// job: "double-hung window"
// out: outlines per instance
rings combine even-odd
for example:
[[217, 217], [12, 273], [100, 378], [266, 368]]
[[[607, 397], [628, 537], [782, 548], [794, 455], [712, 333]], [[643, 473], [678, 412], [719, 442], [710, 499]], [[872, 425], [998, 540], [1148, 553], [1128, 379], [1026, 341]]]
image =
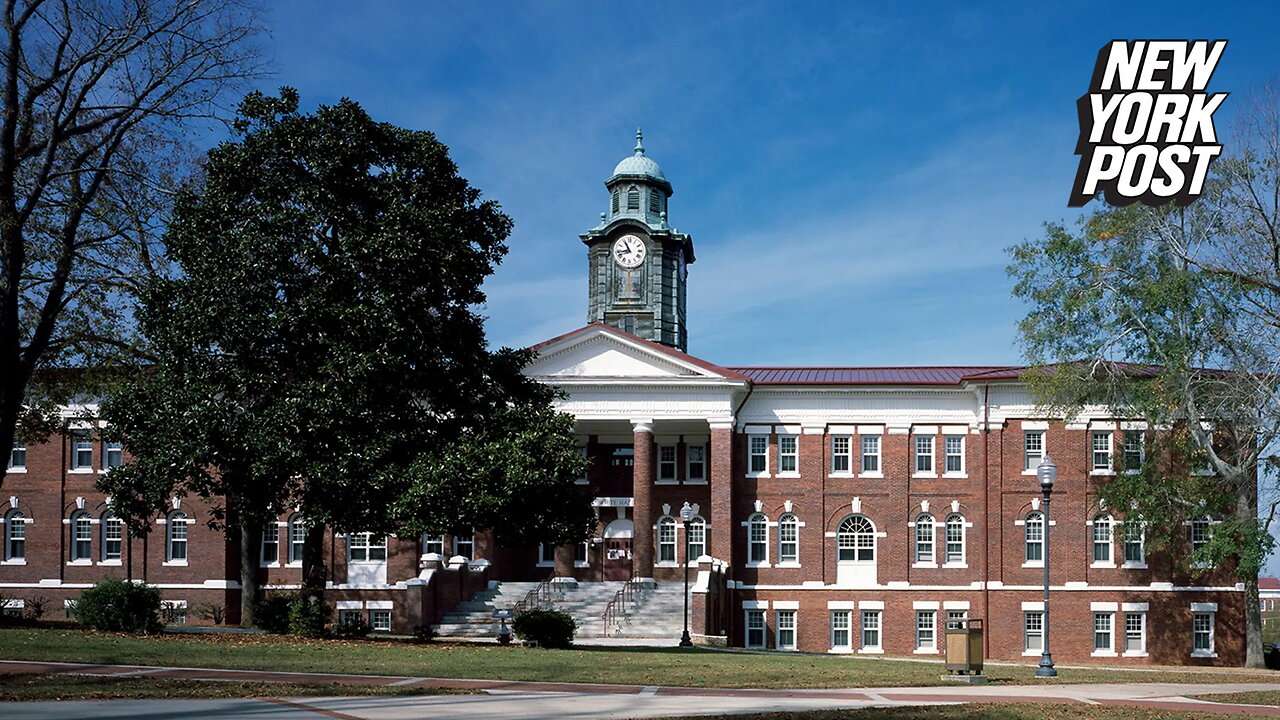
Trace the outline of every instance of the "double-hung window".
[[920, 514], [915, 521], [915, 564], [926, 564], [935, 562], [934, 549], [934, 541], [935, 525], [933, 516], [926, 514]]
[[121, 441], [103, 441], [102, 454], [103, 470], [123, 466], [123, 445]]
[[1191, 520], [1190, 529], [1191, 547], [1193, 553], [1204, 547], [1209, 543], [1210, 537], [1210, 521], [1206, 518]]
[[932, 652], [937, 650], [936, 633], [936, 610], [922, 610], [916, 612], [916, 650], [923, 652]]
[[658, 523], [658, 547], [659, 551], [658, 562], [663, 563], [676, 563], [676, 522], [673, 516], [663, 516]]
[[705, 554], [706, 554], [706, 520], [698, 515], [690, 519], [686, 525], [688, 552], [689, 556], [686, 561], [693, 561]]
[[748, 560], [752, 563], [764, 563], [768, 561], [768, 522], [766, 516], [760, 513], [755, 513], [748, 519], [748, 533], [749, 537], [748, 554]]
[[188, 523], [186, 514], [181, 511], [174, 511], [167, 517], [166, 532], [166, 562], [185, 564], [188, 558]]
[[765, 648], [765, 611], [757, 609], [746, 610], [746, 646], [749, 648]]
[[1209, 612], [1194, 612], [1193, 617], [1193, 655], [1212, 655], [1215, 651], [1214, 635], [1215, 613]]
[[844, 650], [851, 649], [851, 643], [850, 610], [832, 610], [830, 614], [831, 618], [831, 646], [833, 650]]
[[1024, 431], [1024, 471], [1034, 471], [1043, 459], [1044, 455], [1044, 431]]
[[701, 445], [691, 445], [686, 447], [686, 483], [702, 483], [706, 481], [705, 446]]
[[89, 430], [79, 430], [72, 433], [71, 448], [71, 470], [83, 472], [92, 470], [92, 438]]
[[798, 472], [798, 440], [797, 436], [791, 435], [778, 435], [779, 473], [794, 474]]
[[387, 560], [387, 544], [386, 537], [369, 532], [360, 532], [349, 535], [348, 540], [348, 560], [355, 562], [380, 562]]
[[1039, 512], [1031, 512], [1025, 517], [1024, 532], [1025, 562], [1029, 564], [1043, 563], [1044, 557], [1043, 551], [1044, 531], [1044, 516]]
[[915, 440], [915, 472], [921, 474], [933, 472], [934, 448], [934, 437], [926, 435], [916, 435]]
[[945, 544], [944, 563], [952, 565], [964, 564], [966, 560], [965, 549], [965, 518], [958, 514], [952, 514], [947, 517], [945, 524]]
[[1124, 523], [1124, 562], [1128, 565], [1145, 565], [1145, 533], [1142, 523], [1135, 519], [1127, 519]]
[[1105, 514], [1100, 514], [1094, 518], [1092, 529], [1092, 555], [1094, 564], [1111, 564], [1113, 560], [1112, 518]]
[[1125, 617], [1125, 645], [1124, 650], [1126, 654], [1142, 654], [1146, 653], [1145, 613], [1137, 612], [1126, 612]]
[[17, 439], [14, 439], [12, 448], [8, 463], [8, 469], [16, 471], [25, 471], [27, 459], [27, 448], [25, 444]]
[[262, 532], [261, 555], [260, 561], [262, 565], [274, 565], [279, 563], [279, 527], [276, 522], [268, 522], [263, 528]]
[[289, 563], [301, 565], [303, 559], [303, 551], [305, 544], [307, 529], [303, 521], [300, 513], [295, 513], [288, 519], [289, 551]]
[[881, 437], [878, 435], [860, 435], [861, 445], [861, 472], [871, 474], [880, 473], [880, 457]]
[[878, 651], [882, 650], [881, 639], [881, 610], [862, 610], [861, 615], [861, 650], [866, 651]]
[[964, 474], [964, 436], [956, 435], [949, 435], [944, 437], [945, 472], [951, 474]]
[[1110, 431], [1098, 432], [1096, 431], [1092, 433], [1092, 469], [1099, 472], [1112, 470], [1112, 465], [1111, 452], [1112, 434]]
[[122, 558], [123, 521], [117, 517], [105, 515], [102, 520], [102, 533], [103, 537], [102, 550], [102, 559], [107, 562], [118, 561]]
[[852, 437], [848, 435], [836, 435], [831, 437], [832, 474], [847, 474], [852, 472], [851, 467], [851, 445]]
[[1129, 472], [1135, 472], [1141, 470], [1144, 460], [1144, 450], [1143, 433], [1139, 430], [1125, 430], [1123, 438], [1124, 469]]
[[1093, 613], [1093, 650], [1095, 654], [1110, 654], [1114, 652], [1114, 645], [1113, 624], [1114, 614], [1107, 612]]
[[1024, 612], [1024, 653], [1036, 653], [1042, 651], [1043, 647], [1043, 611]]
[[769, 437], [766, 435], [754, 434], [748, 437], [749, 447], [749, 472], [753, 474], [764, 474], [768, 472], [768, 453]]
[[673, 445], [664, 445], [658, 447], [658, 480], [662, 482], [675, 482], [677, 479], [676, 467], [677, 469], [677, 448]]
[[460, 556], [468, 560], [474, 559], [474, 533], [467, 535], [458, 535], [453, 538], [454, 550], [454, 556]]
[[776, 610], [776, 648], [784, 650], [796, 650], [796, 617], [797, 611], [793, 609]]
[[73, 514], [71, 519], [72, 535], [72, 546], [71, 561], [76, 562], [91, 562], [92, 558], [91, 548], [93, 531], [91, 517], [87, 511], [80, 510]]
[[392, 630], [392, 611], [388, 609], [375, 609], [369, 611], [369, 622], [371, 629], [375, 631], [388, 632]]

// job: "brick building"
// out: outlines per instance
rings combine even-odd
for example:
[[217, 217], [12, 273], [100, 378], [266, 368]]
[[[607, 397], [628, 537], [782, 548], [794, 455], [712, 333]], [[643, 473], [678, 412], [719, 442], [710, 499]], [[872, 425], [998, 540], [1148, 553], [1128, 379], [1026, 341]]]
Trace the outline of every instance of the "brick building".
[[[773, 368], [719, 366], [687, 354], [685, 282], [695, 257], [692, 238], [667, 224], [672, 187], [637, 138], [636, 150], [608, 178], [609, 208], [582, 238], [588, 249], [588, 326], [542, 343], [527, 373], [564, 391], [559, 409], [572, 415], [589, 472], [577, 482], [592, 496], [599, 520], [593, 539], [576, 547], [498, 548], [484, 531], [469, 537], [381, 538], [359, 533], [325, 540], [331, 594], [341, 612], [365, 614], [375, 627], [403, 632], [438, 619], [464, 597], [489, 584], [556, 577], [566, 583], [678, 583], [689, 565], [694, 571], [692, 630], [700, 642], [827, 653], [938, 655], [948, 619], [983, 618], [990, 658], [1038, 657], [1044, 634], [1041, 586], [1047, 534], [1052, 574], [1052, 650], [1061, 662], [1238, 665], [1244, 661], [1244, 590], [1221, 568], [1185, 576], [1163, 555], [1147, 552], [1142, 526], [1123, 509], [1104, 507], [1097, 492], [1110, 478], [1139, 466], [1155, 429], [1099, 408], [1067, 419], [1039, 417], [1017, 367]], [[176, 500], [145, 539], [122, 538], [92, 480], [121, 459], [119, 449], [97, 441], [91, 425], [71, 425], [68, 434], [42, 445], [13, 450], [0, 587], [13, 608], [36, 592], [63, 602], [106, 573], [125, 575], [157, 584], [174, 603], [237, 605], [239, 567], [235, 543], [205, 527], [208, 511], [197, 499]], [[260, 556], [262, 579], [273, 588], [300, 584], [300, 517], [283, 515], [265, 534]], [[1034, 469], [1047, 452], [1060, 467], [1047, 525]], [[1214, 517], [1187, 526], [1187, 549], [1211, 533]], [[685, 502], [697, 510], [687, 523], [679, 515]]]

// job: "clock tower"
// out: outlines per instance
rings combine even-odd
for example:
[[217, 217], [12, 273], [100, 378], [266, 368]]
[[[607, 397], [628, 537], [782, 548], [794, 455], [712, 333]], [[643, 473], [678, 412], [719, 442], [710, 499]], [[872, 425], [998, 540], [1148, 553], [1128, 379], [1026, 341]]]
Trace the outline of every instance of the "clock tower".
[[647, 339], [685, 351], [687, 347], [686, 312], [686, 292], [687, 266], [695, 261], [691, 236], [679, 232], [668, 224], [668, 203], [673, 191], [658, 164], [645, 155], [642, 133], [637, 129], [634, 153], [620, 161], [605, 184], [610, 194], [609, 210], [600, 214], [600, 224], [580, 236], [588, 248], [589, 269], [588, 286], [588, 323], [602, 322]]

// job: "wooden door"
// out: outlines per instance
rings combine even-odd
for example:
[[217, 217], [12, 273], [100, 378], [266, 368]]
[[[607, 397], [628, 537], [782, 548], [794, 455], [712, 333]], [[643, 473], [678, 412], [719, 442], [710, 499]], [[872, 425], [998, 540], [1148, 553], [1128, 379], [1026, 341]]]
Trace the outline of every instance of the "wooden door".
[[605, 539], [605, 554], [603, 563], [604, 581], [624, 581], [632, 578], [632, 538], [617, 537]]

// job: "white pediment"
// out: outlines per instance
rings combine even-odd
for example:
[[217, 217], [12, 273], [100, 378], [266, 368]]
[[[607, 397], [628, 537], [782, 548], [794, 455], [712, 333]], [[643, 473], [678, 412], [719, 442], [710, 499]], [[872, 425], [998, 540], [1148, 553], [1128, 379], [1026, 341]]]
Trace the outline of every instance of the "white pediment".
[[603, 328], [593, 328], [540, 347], [538, 357], [524, 370], [527, 375], [536, 377], [589, 378], [719, 378], [723, 376], [676, 356], [670, 355], [624, 336], [614, 334]]

